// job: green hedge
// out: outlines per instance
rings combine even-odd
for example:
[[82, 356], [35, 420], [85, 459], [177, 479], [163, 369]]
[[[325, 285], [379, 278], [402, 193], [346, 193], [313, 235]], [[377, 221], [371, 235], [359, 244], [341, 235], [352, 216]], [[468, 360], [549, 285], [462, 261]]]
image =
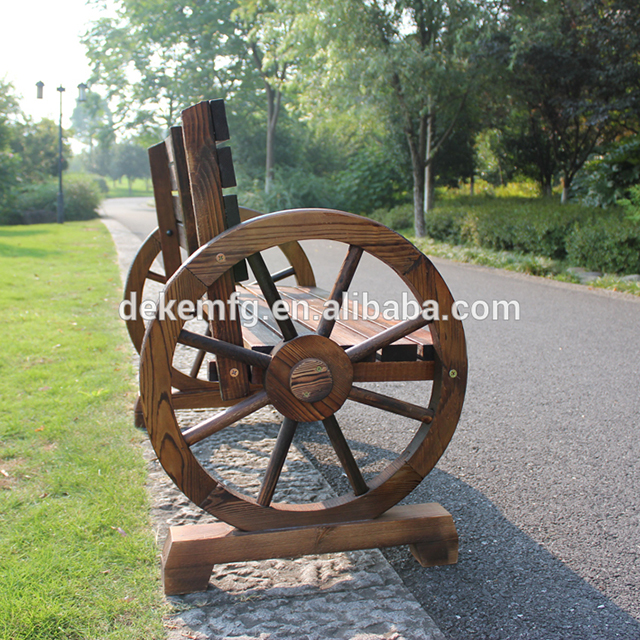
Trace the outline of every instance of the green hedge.
[[[7, 225], [54, 221], [57, 204], [57, 196], [58, 186], [56, 181], [38, 184], [30, 185], [17, 192], [11, 206], [0, 211], [0, 224]], [[64, 216], [67, 221], [92, 219], [98, 217], [98, 210], [102, 197], [100, 186], [93, 177], [81, 175], [73, 175], [64, 177]]]
[[413, 204], [405, 203], [388, 210], [383, 208], [377, 209], [367, 216], [397, 231], [411, 229], [413, 229], [414, 223], [414, 215]]
[[640, 273], [640, 223], [622, 219], [614, 216], [604, 218], [593, 219], [585, 223], [578, 223], [569, 235], [566, 242], [568, 262], [605, 273], [625, 274]]
[[[574, 265], [609, 273], [640, 273], [640, 220], [626, 219], [620, 209], [615, 207], [605, 209], [570, 203], [561, 206], [556, 199], [534, 198], [497, 198], [486, 196], [475, 197], [461, 196], [454, 199], [444, 199], [438, 202], [435, 209], [425, 219], [427, 235], [440, 242], [536, 255], [558, 260], [565, 260]], [[406, 204], [388, 211], [380, 210], [372, 212], [371, 217], [397, 230], [413, 227], [413, 206]]]
[[556, 259], [566, 258], [566, 239], [576, 222], [591, 214], [590, 208], [572, 204], [560, 206], [555, 200], [519, 198], [474, 198], [468, 197], [450, 201], [445, 201], [427, 216], [427, 232], [436, 239], [496, 249], [532, 253]]

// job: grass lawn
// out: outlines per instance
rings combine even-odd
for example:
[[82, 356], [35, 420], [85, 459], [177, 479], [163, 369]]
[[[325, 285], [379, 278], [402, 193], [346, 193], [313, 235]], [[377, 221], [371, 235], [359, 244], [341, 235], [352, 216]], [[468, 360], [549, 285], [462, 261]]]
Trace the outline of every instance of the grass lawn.
[[131, 409], [136, 387], [130, 347], [117, 312], [121, 289], [111, 238], [99, 221], [23, 227], [0, 227], [0, 302], [4, 329], [0, 335], [0, 606], [0, 639], [147, 639], [164, 637], [161, 623], [162, 609], [157, 552], [150, 529], [144, 467], [139, 444], [144, 437], [132, 426]]

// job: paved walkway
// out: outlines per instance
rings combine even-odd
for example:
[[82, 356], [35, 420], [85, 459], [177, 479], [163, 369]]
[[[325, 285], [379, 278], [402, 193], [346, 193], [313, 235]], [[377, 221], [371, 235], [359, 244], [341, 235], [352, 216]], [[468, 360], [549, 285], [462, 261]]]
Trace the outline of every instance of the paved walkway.
[[[443, 639], [443, 635], [404, 585], [396, 573], [378, 550], [305, 556], [299, 559], [238, 563], [215, 566], [207, 592], [167, 598], [173, 611], [166, 619], [169, 640], [192, 638], [199, 640], [276, 640], [288, 638], [299, 640], [420, 640]], [[222, 431], [212, 444], [208, 439], [192, 448], [204, 466], [223, 474], [226, 482], [245, 490], [257, 486], [276, 438], [279, 421], [274, 411], [267, 406], [232, 429]], [[145, 451], [149, 467], [149, 490], [151, 498], [153, 523], [158, 544], [162, 545], [169, 526], [216, 521], [213, 517], [201, 511], [175, 488], [156, 460], [151, 447], [147, 444]], [[332, 488], [294, 444], [287, 459], [275, 499], [294, 496], [299, 501], [325, 500], [333, 495]], [[116, 244], [123, 279], [141, 241], [117, 220], [103, 218]], [[185, 424], [202, 420], [202, 411], [183, 411], [181, 417]]]

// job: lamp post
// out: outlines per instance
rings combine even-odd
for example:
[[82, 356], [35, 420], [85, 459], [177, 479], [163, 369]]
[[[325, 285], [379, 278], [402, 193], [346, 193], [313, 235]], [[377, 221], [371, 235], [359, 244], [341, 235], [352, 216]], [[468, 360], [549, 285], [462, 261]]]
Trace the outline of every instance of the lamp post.
[[[58, 155], [58, 183], [57, 206], [57, 222], [61, 224], [64, 222], [64, 207], [63, 184], [62, 171], [63, 173], [63, 140], [62, 117], [62, 95], [65, 89], [62, 85], [56, 88], [60, 95], [59, 124]], [[86, 102], [86, 95], [87, 85], [82, 83], [77, 86], [79, 92], [78, 99], [79, 102]], [[36, 83], [37, 91], [37, 99], [43, 99], [43, 93], [44, 83], [40, 81]]]

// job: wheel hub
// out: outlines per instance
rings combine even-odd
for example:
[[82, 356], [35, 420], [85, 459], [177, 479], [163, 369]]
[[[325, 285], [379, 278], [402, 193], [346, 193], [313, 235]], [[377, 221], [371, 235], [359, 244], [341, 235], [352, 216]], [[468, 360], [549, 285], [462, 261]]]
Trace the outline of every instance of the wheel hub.
[[315, 402], [321, 400], [331, 393], [333, 386], [333, 378], [330, 370], [327, 364], [323, 361], [317, 358], [308, 358], [301, 361], [291, 369], [289, 384], [290, 389], [295, 397], [304, 402]]
[[353, 378], [353, 368], [343, 349], [331, 340], [316, 335], [298, 337], [277, 347], [272, 354], [272, 362], [265, 374], [265, 385], [271, 404], [286, 417], [298, 421], [310, 421], [321, 420], [335, 413], [344, 403], [351, 389]]

